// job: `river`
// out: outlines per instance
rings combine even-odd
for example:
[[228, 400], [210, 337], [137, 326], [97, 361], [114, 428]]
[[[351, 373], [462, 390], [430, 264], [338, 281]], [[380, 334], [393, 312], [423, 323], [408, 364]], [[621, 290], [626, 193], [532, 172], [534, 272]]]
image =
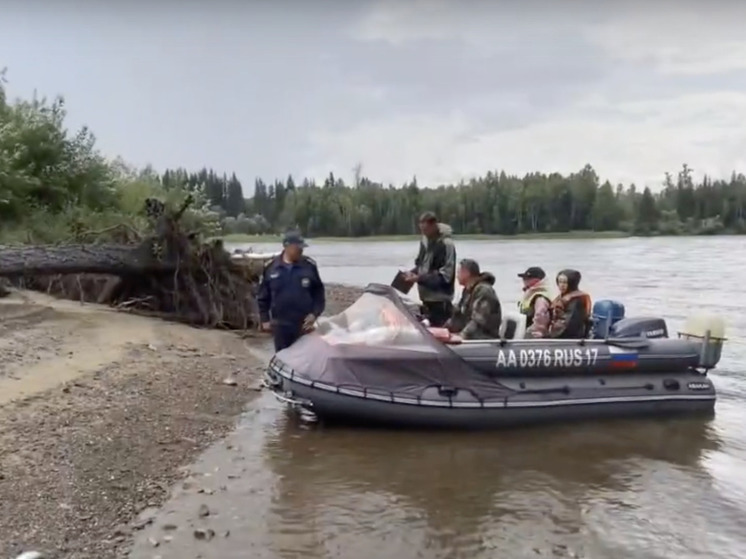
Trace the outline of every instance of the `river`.
[[[595, 299], [612, 298], [624, 301], [628, 315], [665, 315], [673, 336], [688, 314], [725, 313], [728, 339], [719, 368], [711, 374], [719, 393], [714, 419], [620, 421], [553, 426], [488, 433], [411, 433], [299, 427], [266, 393], [255, 402], [232, 437], [208, 450], [192, 471], [198, 485], [211, 485], [206, 495], [188, 487], [176, 492], [164, 516], [196, 527], [201, 521], [194, 512], [203, 501], [216, 511], [209, 519], [218, 535], [209, 542], [195, 541], [191, 533], [148, 552], [144, 533], [131, 557], [309, 558], [510, 558], [562, 557], [651, 559], [746, 558], [746, 342], [746, 305], [738, 287], [746, 269], [742, 237], [593, 240], [458, 241], [458, 258], [472, 257], [497, 277], [496, 286], [504, 306], [513, 309], [521, 290], [516, 274], [531, 265], [541, 265], [551, 276], [566, 266], [582, 271], [582, 285]], [[317, 243], [312, 243], [307, 252], [317, 260], [324, 281], [363, 285], [369, 282], [390, 282], [397, 268], [411, 266], [417, 243]], [[259, 251], [276, 250], [276, 245], [253, 245]]]

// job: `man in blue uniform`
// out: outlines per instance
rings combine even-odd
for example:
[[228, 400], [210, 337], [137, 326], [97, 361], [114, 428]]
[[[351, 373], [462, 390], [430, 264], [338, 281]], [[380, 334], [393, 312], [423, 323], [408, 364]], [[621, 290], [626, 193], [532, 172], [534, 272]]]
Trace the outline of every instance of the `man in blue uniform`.
[[264, 269], [257, 299], [262, 330], [273, 332], [275, 351], [279, 351], [291, 345], [305, 333], [313, 329], [313, 325], [317, 317], [323, 313], [325, 306], [325, 288], [314, 260], [302, 254], [306, 245], [302, 236], [297, 232], [290, 232], [285, 234], [283, 241], [283, 253], [268, 262]]

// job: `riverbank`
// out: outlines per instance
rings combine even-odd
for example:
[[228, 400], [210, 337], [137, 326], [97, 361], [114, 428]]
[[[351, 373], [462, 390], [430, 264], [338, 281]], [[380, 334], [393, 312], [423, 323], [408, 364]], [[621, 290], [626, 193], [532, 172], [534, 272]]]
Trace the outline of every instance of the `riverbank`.
[[[633, 235], [622, 231], [607, 231], [603, 232], [583, 231], [575, 231], [562, 233], [530, 233], [510, 235], [457, 234], [453, 236], [456, 240], [481, 240], [485, 241], [506, 240], [532, 240], [575, 239], [603, 239], [626, 238]], [[417, 235], [375, 235], [363, 237], [308, 237], [315, 242], [363, 242], [367, 243], [376, 242], [417, 241], [421, 238]], [[282, 238], [280, 235], [262, 235], [229, 234], [219, 237], [226, 243], [280, 243]]]
[[[269, 350], [268, 336], [244, 337], [237, 333], [196, 328], [122, 313], [107, 307], [55, 299], [36, 292], [15, 291], [0, 300], [0, 405], [0, 557], [11, 557], [25, 550], [34, 549], [70, 559], [118, 558], [133, 534], [147, 523], [151, 512], [165, 501], [173, 483], [184, 476], [182, 467], [188, 465], [204, 448], [233, 429], [242, 410], [259, 394], [258, 387]], [[328, 313], [337, 313], [359, 296], [360, 289], [332, 285], [328, 287]]]

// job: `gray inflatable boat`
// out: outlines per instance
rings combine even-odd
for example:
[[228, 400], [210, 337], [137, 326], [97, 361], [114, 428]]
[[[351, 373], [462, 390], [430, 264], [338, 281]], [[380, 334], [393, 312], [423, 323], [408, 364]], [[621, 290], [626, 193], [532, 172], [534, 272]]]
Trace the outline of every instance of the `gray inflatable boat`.
[[398, 427], [470, 429], [489, 429], [527, 424], [610, 417], [713, 413], [716, 391], [706, 372], [718, 363], [724, 341], [724, 328], [720, 319], [699, 318], [691, 321], [677, 339], [644, 337], [646, 332], [661, 334], [661, 319], [627, 319], [623, 337], [610, 334], [601, 339], [567, 340], [506, 339], [470, 341], [452, 345], [439, 341], [416, 317], [391, 287], [372, 283], [355, 303], [340, 314], [320, 321], [317, 330], [274, 356], [266, 372], [265, 383], [280, 400], [322, 422]]

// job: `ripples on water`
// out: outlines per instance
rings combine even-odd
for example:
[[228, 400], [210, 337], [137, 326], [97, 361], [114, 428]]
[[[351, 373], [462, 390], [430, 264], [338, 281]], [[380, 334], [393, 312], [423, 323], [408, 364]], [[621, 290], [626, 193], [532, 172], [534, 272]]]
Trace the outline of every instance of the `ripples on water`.
[[[687, 316], [701, 312], [726, 314], [729, 338], [719, 369], [712, 375], [720, 394], [714, 419], [667, 421], [644, 420], [580, 424], [489, 433], [419, 433], [301, 428], [279, 411], [264, 427], [260, 451], [274, 486], [265, 521], [276, 556], [374, 558], [506, 557], [677, 558], [746, 558], [746, 435], [744, 431], [746, 388], [743, 371], [746, 364], [746, 306], [737, 286], [746, 269], [742, 237], [642, 239], [575, 241], [473, 241], [457, 243], [458, 257], [474, 257], [497, 278], [496, 286], [504, 306], [514, 306], [521, 292], [516, 274], [531, 265], [541, 265], [551, 275], [568, 266], [583, 272], [582, 286], [596, 298], [614, 298], [625, 302], [628, 315], [664, 315], [673, 335]], [[348, 283], [389, 282], [398, 267], [410, 266], [416, 250], [416, 243], [318, 243], [309, 248], [326, 281]], [[272, 245], [256, 245], [257, 250], [274, 250]]]

